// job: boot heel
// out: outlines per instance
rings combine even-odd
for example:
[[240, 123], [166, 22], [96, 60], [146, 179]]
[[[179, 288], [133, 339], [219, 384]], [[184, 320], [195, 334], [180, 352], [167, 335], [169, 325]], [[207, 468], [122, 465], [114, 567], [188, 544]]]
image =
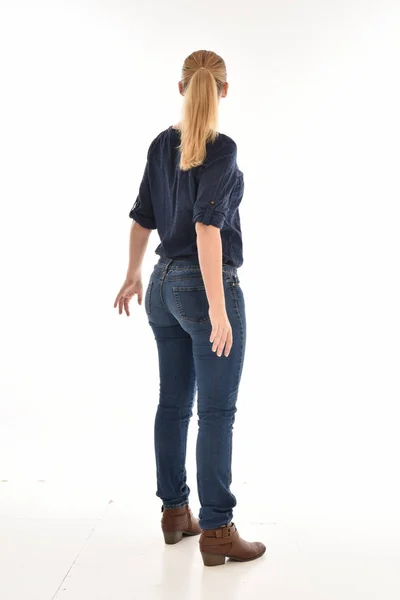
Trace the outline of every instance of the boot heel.
[[225, 559], [227, 558], [223, 555], [211, 554], [202, 552], [202, 558], [205, 566], [216, 566], [225, 564]]
[[183, 539], [183, 532], [181, 531], [176, 531], [174, 532], [163, 532], [166, 545], [167, 544], [175, 544]]

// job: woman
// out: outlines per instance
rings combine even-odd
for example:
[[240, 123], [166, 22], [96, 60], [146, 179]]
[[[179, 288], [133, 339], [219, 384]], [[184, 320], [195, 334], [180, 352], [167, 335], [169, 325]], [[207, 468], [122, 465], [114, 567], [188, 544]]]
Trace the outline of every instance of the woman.
[[[129, 301], [136, 294], [142, 305], [141, 265], [151, 231], [157, 229], [161, 242], [155, 251], [160, 257], [154, 268], [145, 295], [145, 309], [157, 343], [159, 360], [160, 394], [155, 421], [155, 445], [157, 476], [157, 495], [162, 501], [162, 527], [166, 544], [172, 544], [181, 540], [183, 535], [201, 534], [199, 542], [204, 564], [210, 566], [224, 564], [226, 556], [241, 562], [258, 558], [265, 552], [265, 546], [260, 542], [249, 543], [240, 538], [232, 519], [236, 499], [230, 490], [231, 478], [232, 431], [245, 350], [246, 334], [245, 303], [237, 272], [243, 261], [240, 221], [238, 209], [244, 191], [243, 174], [237, 167], [235, 142], [229, 137], [217, 131], [219, 100], [227, 95], [226, 67], [221, 57], [210, 51], [195, 51], [184, 62], [179, 89], [184, 98], [181, 122], [161, 132], [150, 144], [146, 165], [138, 196], [129, 214], [133, 220], [130, 237], [130, 257], [127, 277], [113, 305], [129, 316]], [[196, 449], [198, 493], [201, 505], [199, 520], [194, 518], [188, 503], [190, 489], [186, 482], [185, 458], [188, 427], [197, 388], [199, 426]]]

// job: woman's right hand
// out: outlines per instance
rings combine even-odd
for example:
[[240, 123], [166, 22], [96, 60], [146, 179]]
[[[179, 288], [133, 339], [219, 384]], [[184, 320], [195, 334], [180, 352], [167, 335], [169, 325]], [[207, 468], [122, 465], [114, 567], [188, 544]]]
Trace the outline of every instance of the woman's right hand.
[[214, 308], [210, 307], [209, 314], [212, 326], [212, 331], [210, 337], [210, 341], [212, 344], [212, 351], [217, 353], [220, 358], [224, 352], [225, 357], [229, 355], [233, 342], [232, 329], [226, 311], [224, 307], [218, 308]]

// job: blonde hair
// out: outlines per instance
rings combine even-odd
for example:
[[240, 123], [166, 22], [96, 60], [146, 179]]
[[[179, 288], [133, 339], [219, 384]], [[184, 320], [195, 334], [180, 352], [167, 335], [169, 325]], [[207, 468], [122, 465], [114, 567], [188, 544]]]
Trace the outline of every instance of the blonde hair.
[[206, 143], [215, 141], [218, 134], [218, 109], [219, 99], [223, 86], [226, 82], [226, 68], [224, 60], [213, 51], [200, 50], [194, 52], [185, 59], [183, 67], [181, 80], [184, 94], [184, 100], [182, 110], [182, 118], [180, 122], [181, 141], [179, 147], [180, 151], [180, 169], [188, 170], [203, 163], [206, 156]]

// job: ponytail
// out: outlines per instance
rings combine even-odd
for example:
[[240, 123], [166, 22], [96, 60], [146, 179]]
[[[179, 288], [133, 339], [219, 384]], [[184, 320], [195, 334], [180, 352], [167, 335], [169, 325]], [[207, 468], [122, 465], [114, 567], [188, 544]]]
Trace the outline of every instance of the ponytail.
[[215, 141], [218, 134], [218, 114], [219, 96], [223, 85], [226, 81], [226, 75], [225, 62], [213, 52], [197, 51], [187, 58], [184, 65], [182, 81], [184, 92], [184, 101], [182, 111], [182, 118], [180, 123], [181, 139], [179, 147], [180, 151], [180, 169], [186, 170], [202, 164], [206, 156], [206, 143]]

